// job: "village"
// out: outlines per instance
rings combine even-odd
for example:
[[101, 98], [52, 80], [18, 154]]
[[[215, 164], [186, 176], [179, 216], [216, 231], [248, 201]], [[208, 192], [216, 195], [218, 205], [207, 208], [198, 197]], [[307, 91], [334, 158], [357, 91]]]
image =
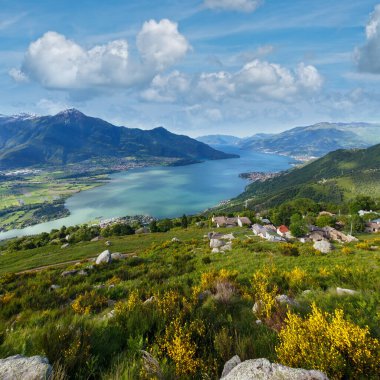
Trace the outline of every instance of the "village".
[[[346, 234], [336, 228], [329, 226], [320, 227], [313, 225], [307, 225], [307, 231], [304, 236], [294, 237], [288, 227], [284, 225], [275, 226], [269, 219], [265, 218], [259, 217], [260, 223], [252, 223], [248, 217], [239, 217], [213, 216], [211, 220], [214, 226], [218, 228], [246, 227], [250, 229], [254, 235], [271, 242], [277, 242], [282, 243], [298, 241], [302, 243], [312, 242], [314, 249], [322, 253], [328, 253], [334, 249], [333, 242], [341, 244], [355, 242], [359, 240], [350, 234]], [[210, 247], [213, 253], [228, 251], [232, 249], [232, 241], [234, 238], [233, 234], [222, 234], [213, 232], [208, 235], [210, 242]], [[367, 221], [364, 232], [369, 233], [380, 233], [380, 218]], [[361, 216], [374, 212], [361, 210], [357, 213]], [[325, 211], [322, 211], [319, 215], [333, 215]]]

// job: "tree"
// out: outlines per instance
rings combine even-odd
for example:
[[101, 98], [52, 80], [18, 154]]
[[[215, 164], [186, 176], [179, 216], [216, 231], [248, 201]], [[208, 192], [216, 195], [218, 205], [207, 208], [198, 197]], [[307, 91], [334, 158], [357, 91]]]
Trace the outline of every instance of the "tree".
[[331, 226], [331, 227], [335, 226], [336, 219], [333, 217], [329, 215], [320, 215], [316, 220], [316, 224], [318, 227], [322, 227]]
[[184, 230], [185, 229], [188, 227], [188, 220], [186, 215], [184, 213], [181, 219], [181, 226]]
[[155, 233], [159, 231], [157, 224], [157, 221], [156, 220], [153, 220], [151, 223], [150, 221], [149, 228], [152, 233]]
[[293, 214], [290, 219], [290, 224], [289, 228], [291, 233], [294, 237], [300, 237], [305, 235], [308, 231], [308, 229], [306, 223], [300, 214]]

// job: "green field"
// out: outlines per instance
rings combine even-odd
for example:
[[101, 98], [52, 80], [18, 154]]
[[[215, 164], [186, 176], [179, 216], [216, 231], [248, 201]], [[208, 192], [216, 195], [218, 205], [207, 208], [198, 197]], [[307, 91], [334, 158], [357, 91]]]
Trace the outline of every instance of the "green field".
[[[258, 274], [270, 294], [285, 294], [297, 300], [297, 306], [291, 307], [292, 312], [306, 319], [313, 303], [322, 311], [332, 313], [337, 309], [343, 309], [346, 320], [362, 329], [368, 326], [367, 341], [380, 337], [380, 249], [380, 238], [376, 235], [360, 235], [363, 245], [349, 244], [344, 250], [342, 245], [335, 244], [335, 250], [328, 255], [316, 254], [310, 245], [295, 244], [297, 256], [289, 256], [283, 244], [271, 243], [252, 236], [249, 230], [237, 228], [221, 230], [236, 235], [231, 252], [211, 254], [208, 239], [203, 236], [211, 229], [190, 227], [186, 229], [174, 228], [170, 232], [107, 238], [113, 245], [106, 247], [105, 240], [73, 244], [65, 249], [52, 245], [30, 250], [7, 252], [4, 245], [0, 257], [0, 327], [0, 357], [21, 353], [28, 355], [45, 354], [54, 365], [57, 373], [68, 379], [143, 379], [154, 378], [146, 372], [140, 350], [147, 350], [157, 359], [164, 379], [218, 379], [225, 361], [237, 353], [243, 359], [266, 357], [273, 361], [280, 361], [279, 332], [286, 324], [286, 306], [278, 305], [271, 312], [270, 317], [260, 316], [263, 323], [258, 325], [251, 308], [260, 293], [253, 276]], [[346, 369], [339, 369], [334, 362], [303, 362], [300, 358], [295, 367], [324, 369], [332, 379], [377, 379], [369, 357], [365, 366], [354, 365], [348, 360], [352, 352], [347, 349], [342, 357], [347, 363]], [[91, 268], [86, 259], [95, 257], [106, 248], [113, 252], [134, 253], [125, 259]], [[353, 289], [359, 293], [349, 296], [340, 296], [335, 292], [337, 287]], [[86, 274], [62, 277], [62, 272], [69, 269], [84, 270]], [[53, 264], [58, 266], [31, 272], [15, 273]], [[142, 302], [155, 295], [155, 300], [148, 304]], [[52, 284], [60, 286], [54, 290], [49, 289]], [[82, 259], [80, 263], [63, 263]], [[174, 236], [181, 241], [172, 242]], [[291, 365], [282, 358], [283, 364]], [[113, 316], [107, 314], [114, 309]]]

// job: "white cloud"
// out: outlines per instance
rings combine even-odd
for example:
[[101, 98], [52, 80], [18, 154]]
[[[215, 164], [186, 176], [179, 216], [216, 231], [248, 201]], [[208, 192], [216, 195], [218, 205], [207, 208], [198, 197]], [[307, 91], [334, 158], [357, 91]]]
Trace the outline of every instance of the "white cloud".
[[232, 73], [225, 71], [202, 73], [191, 78], [177, 71], [165, 76], [160, 75], [154, 78], [149, 88], [142, 93], [144, 100], [163, 102], [161, 101], [171, 102], [178, 101], [178, 97], [186, 99], [187, 103], [193, 104], [203, 101], [223, 102], [230, 98], [239, 99], [244, 99], [248, 101], [262, 101], [289, 102], [301, 97], [318, 92], [323, 83], [323, 78], [315, 67], [301, 63], [293, 71], [280, 65], [256, 59], [245, 64], [239, 71]]
[[24, 83], [29, 81], [29, 79], [26, 74], [21, 71], [21, 70], [14, 68], [12, 68], [8, 73], [11, 78], [15, 81], [20, 83]]
[[375, 7], [375, 8], [366, 27], [366, 44], [363, 46], [356, 49], [355, 53], [355, 57], [356, 61], [359, 71], [364, 72], [376, 74], [380, 74], [380, 4]]
[[205, 0], [204, 5], [208, 8], [212, 9], [227, 10], [247, 12], [252, 12], [256, 10], [260, 6], [262, 2], [261, 0]]
[[158, 75], [153, 79], [150, 87], [141, 93], [141, 95], [144, 100], [158, 102], [171, 102], [178, 101], [178, 98], [186, 94], [190, 87], [190, 79], [184, 74], [178, 71], [174, 71], [166, 76]]
[[164, 19], [157, 23], [155, 20], [152, 20], [145, 22], [137, 37], [137, 47], [143, 61], [159, 70], [162, 70], [170, 66], [182, 58], [183, 58], [190, 48], [190, 46], [185, 37], [179, 33], [177, 24], [167, 19]]
[[130, 57], [128, 41], [122, 39], [111, 41], [106, 44], [94, 46], [90, 49], [86, 49], [63, 35], [52, 31], [46, 33], [39, 39], [31, 43], [25, 55], [21, 70], [12, 69], [10, 74], [16, 81], [27, 77], [47, 88], [66, 90], [81, 90], [111, 87], [128, 87], [149, 81], [162, 70], [174, 64], [187, 53], [190, 47], [186, 39], [178, 31], [177, 24], [165, 19], [158, 22], [152, 20], [144, 24], [137, 37], [137, 47], [141, 57]]

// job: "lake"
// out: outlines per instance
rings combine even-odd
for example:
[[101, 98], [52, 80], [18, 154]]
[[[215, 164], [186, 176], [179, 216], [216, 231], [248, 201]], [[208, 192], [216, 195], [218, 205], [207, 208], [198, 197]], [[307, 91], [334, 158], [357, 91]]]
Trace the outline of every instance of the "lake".
[[84, 223], [96, 219], [131, 215], [150, 215], [158, 218], [173, 217], [200, 212], [215, 205], [221, 201], [235, 197], [243, 191], [248, 182], [238, 177], [239, 173], [253, 171], [273, 172], [288, 169], [294, 160], [288, 157], [241, 150], [234, 147], [224, 147], [217, 148], [227, 152], [240, 154], [241, 158], [224, 160], [206, 161], [198, 164], [176, 167], [153, 167], [131, 170], [110, 175], [111, 181], [104, 185], [87, 191], [78, 193], [67, 199], [66, 206], [70, 211], [70, 216], [52, 221], [21, 229], [0, 233], [0, 240], [13, 237], [48, 232], [54, 228]]

